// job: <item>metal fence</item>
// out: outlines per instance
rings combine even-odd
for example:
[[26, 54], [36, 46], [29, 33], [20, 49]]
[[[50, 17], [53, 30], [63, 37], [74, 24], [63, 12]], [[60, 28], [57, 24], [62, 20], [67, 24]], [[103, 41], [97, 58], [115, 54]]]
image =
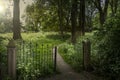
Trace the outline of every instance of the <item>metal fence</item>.
[[56, 61], [57, 47], [53, 46], [55, 45], [49, 44], [41, 44], [38, 42], [39, 43], [32, 42], [18, 41], [16, 45], [15, 46], [14, 40], [11, 40], [8, 44], [8, 45], [5, 51], [3, 52], [5, 53], [0, 53], [0, 80], [4, 80], [8, 79], [7, 80], [11, 78], [11, 80], [37, 80], [37, 78], [38, 78], [50, 75], [50, 74], [54, 74], [56, 71]]
[[5, 53], [0, 53], [0, 80], [3, 80], [4, 77], [7, 76], [7, 69], [8, 71], [7, 67], [8, 69], [7, 65], [8, 67], [7, 62], [7, 54]]
[[17, 79], [23, 79], [23, 78], [25, 79], [26, 78], [30, 80], [32, 78], [37, 78], [43, 76], [49, 75], [54, 73], [56, 70], [56, 54], [57, 48], [55, 47], [51, 44], [43, 44], [32, 42], [27, 42], [21, 41], [23, 42], [19, 42], [19, 44], [17, 46]]

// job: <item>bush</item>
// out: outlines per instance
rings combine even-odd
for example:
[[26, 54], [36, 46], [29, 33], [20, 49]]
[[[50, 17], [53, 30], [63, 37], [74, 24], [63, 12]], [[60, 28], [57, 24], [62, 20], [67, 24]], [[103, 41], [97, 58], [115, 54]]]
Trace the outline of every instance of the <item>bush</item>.
[[6, 76], [8, 79], [7, 72], [7, 58], [6, 60], [7, 55], [6, 50], [7, 52], [6, 48], [5, 43], [6, 45], [5, 40], [5, 39], [1, 37], [0, 38], [0, 71], [2, 72], [1, 76], [2, 75], [1, 77], [5, 80], [6, 80]]
[[91, 39], [92, 37], [91, 38], [92, 34], [93, 33], [87, 33], [85, 36], [79, 37], [76, 44], [74, 45], [70, 44], [66, 42], [66, 43], [60, 45], [59, 48], [59, 52], [67, 63], [71, 65], [73, 69], [74, 67], [75, 71], [80, 72], [83, 68], [82, 69], [83, 65], [83, 55], [82, 51], [83, 53], [82, 48], [82, 41], [88, 38]]
[[104, 30], [100, 31], [98, 31], [96, 35], [95, 34], [97, 41], [98, 39], [97, 44], [97, 49], [96, 47], [97, 51], [98, 61], [100, 61], [97, 69], [103, 74], [103, 73], [107, 75], [105, 76], [108, 76], [111, 80], [115, 79], [113, 80], [120, 80], [120, 27], [119, 29], [120, 23], [120, 16], [118, 15], [115, 16], [107, 19], [107, 20], [104, 26]]
[[82, 58], [81, 60], [82, 56], [80, 53], [79, 48], [78, 46], [80, 45], [75, 45], [75, 46], [71, 44], [65, 43], [61, 45], [60, 44], [59, 51], [59, 52], [67, 63], [71, 65], [73, 69], [74, 68], [77, 72], [78, 71], [82, 70], [79, 68], [82, 67]]

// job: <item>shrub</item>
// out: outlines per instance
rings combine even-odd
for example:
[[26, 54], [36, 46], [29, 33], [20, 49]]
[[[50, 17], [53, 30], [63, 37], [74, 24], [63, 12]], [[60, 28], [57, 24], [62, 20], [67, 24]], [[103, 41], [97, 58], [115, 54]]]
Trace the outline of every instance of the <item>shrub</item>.
[[100, 31], [98, 31], [96, 35], [95, 34], [97, 41], [98, 39], [97, 44], [97, 51], [98, 61], [100, 61], [98, 66], [98, 70], [102, 73], [105, 73], [107, 77], [108, 76], [111, 80], [116, 79], [114, 80], [119, 80], [120, 78], [120, 27], [119, 29], [120, 23], [120, 16], [118, 15], [115, 16], [107, 19], [107, 20], [104, 26], [104, 30]]
[[5, 39], [1, 37], [0, 38], [0, 69], [2, 73], [2, 75], [1, 73], [3, 80], [5, 78], [6, 80], [7, 74], [7, 58], [6, 60], [7, 55], [6, 50], [7, 52], [6, 47], [4, 41], [5, 43]]

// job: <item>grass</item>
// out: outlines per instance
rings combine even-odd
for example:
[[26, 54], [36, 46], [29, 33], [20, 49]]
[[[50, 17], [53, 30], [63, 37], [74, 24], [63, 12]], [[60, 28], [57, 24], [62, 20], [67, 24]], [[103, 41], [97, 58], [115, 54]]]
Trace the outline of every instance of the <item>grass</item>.
[[[70, 36], [69, 34], [65, 34], [65, 37], [63, 38], [62, 39], [61, 35], [56, 32], [41, 32], [37, 33], [21, 33], [23, 40], [28, 41], [36, 42], [39, 41], [41, 43], [49, 43], [60, 44], [66, 41]], [[12, 39], [12, 33], [6, 33], [4, 34], [0, 34], [0, 37], [3, 38], [10, 40], [8, 39]]]

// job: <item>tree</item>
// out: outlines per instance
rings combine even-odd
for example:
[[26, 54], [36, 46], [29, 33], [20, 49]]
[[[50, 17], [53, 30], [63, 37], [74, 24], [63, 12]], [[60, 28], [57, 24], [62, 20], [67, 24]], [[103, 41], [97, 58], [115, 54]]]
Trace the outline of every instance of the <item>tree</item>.
[[109, 4], [110, 2], [110, 4], [112, 15], [116, 14], [118, 8], [118, 4], [119, 0], [110, 0]]
[[71, 40], [74, 45], [76, 42], [76, 33], [77, 21], [77, 0], [73, 0], [72, 4], [71, 13], [71, 25], [72, 29], [71, 30]]
[[13, 38], [14, 40], [18, 39], [22, 39], [21, 34], [20, 30], [21, 32], [20, 25], [20, 15], [19, 4], [20, 0], [13, 0], [14, 4], [13, 11]]
[[92, 0], [97, 9], [98, 9], [99, 13], [99, 20], [102, 27], [105, 21], [107, 16], [107, 12], [109, 3], [109, 0]]
[[85, 35], [85, 0], [80, 0], [80, 6], [79, 10], [80, 8], [79, 18], [79, 22], [80, 30], [81, 34], [79, 35]]
[[85, 31], [92, 31], [93, 27], [93, 18], [94, 18], [96, 13], [96, 9], [93, 2], [91, 0], [87, 0], [85, 3], [85, 12], [86, 10], [85, 15]]
[[62, 36], [63, 36], [63, 0], [58, 0], [58, 12], [59, 24], [60, 31]]
[[41, 31], [41, 29], [44, 31], [49, 31], [53, 30], [55, 31], [57, 30], [58, 32], [58, 26], [57, 28], [58, 24], [58, 17], [57, 13], [58, 15], [56, 5], [55, 6], [49, 2], [48, 1], [44, 1], [44, 0], [43, 1], [37, 0], [32, 4], [27, 6], [26, 11], [26, 15], [24, 16], [26, 24], [24, 25], [26, 25], [25, 28], [26, 29], [31, 31], [35, 31], [36, 32]]

